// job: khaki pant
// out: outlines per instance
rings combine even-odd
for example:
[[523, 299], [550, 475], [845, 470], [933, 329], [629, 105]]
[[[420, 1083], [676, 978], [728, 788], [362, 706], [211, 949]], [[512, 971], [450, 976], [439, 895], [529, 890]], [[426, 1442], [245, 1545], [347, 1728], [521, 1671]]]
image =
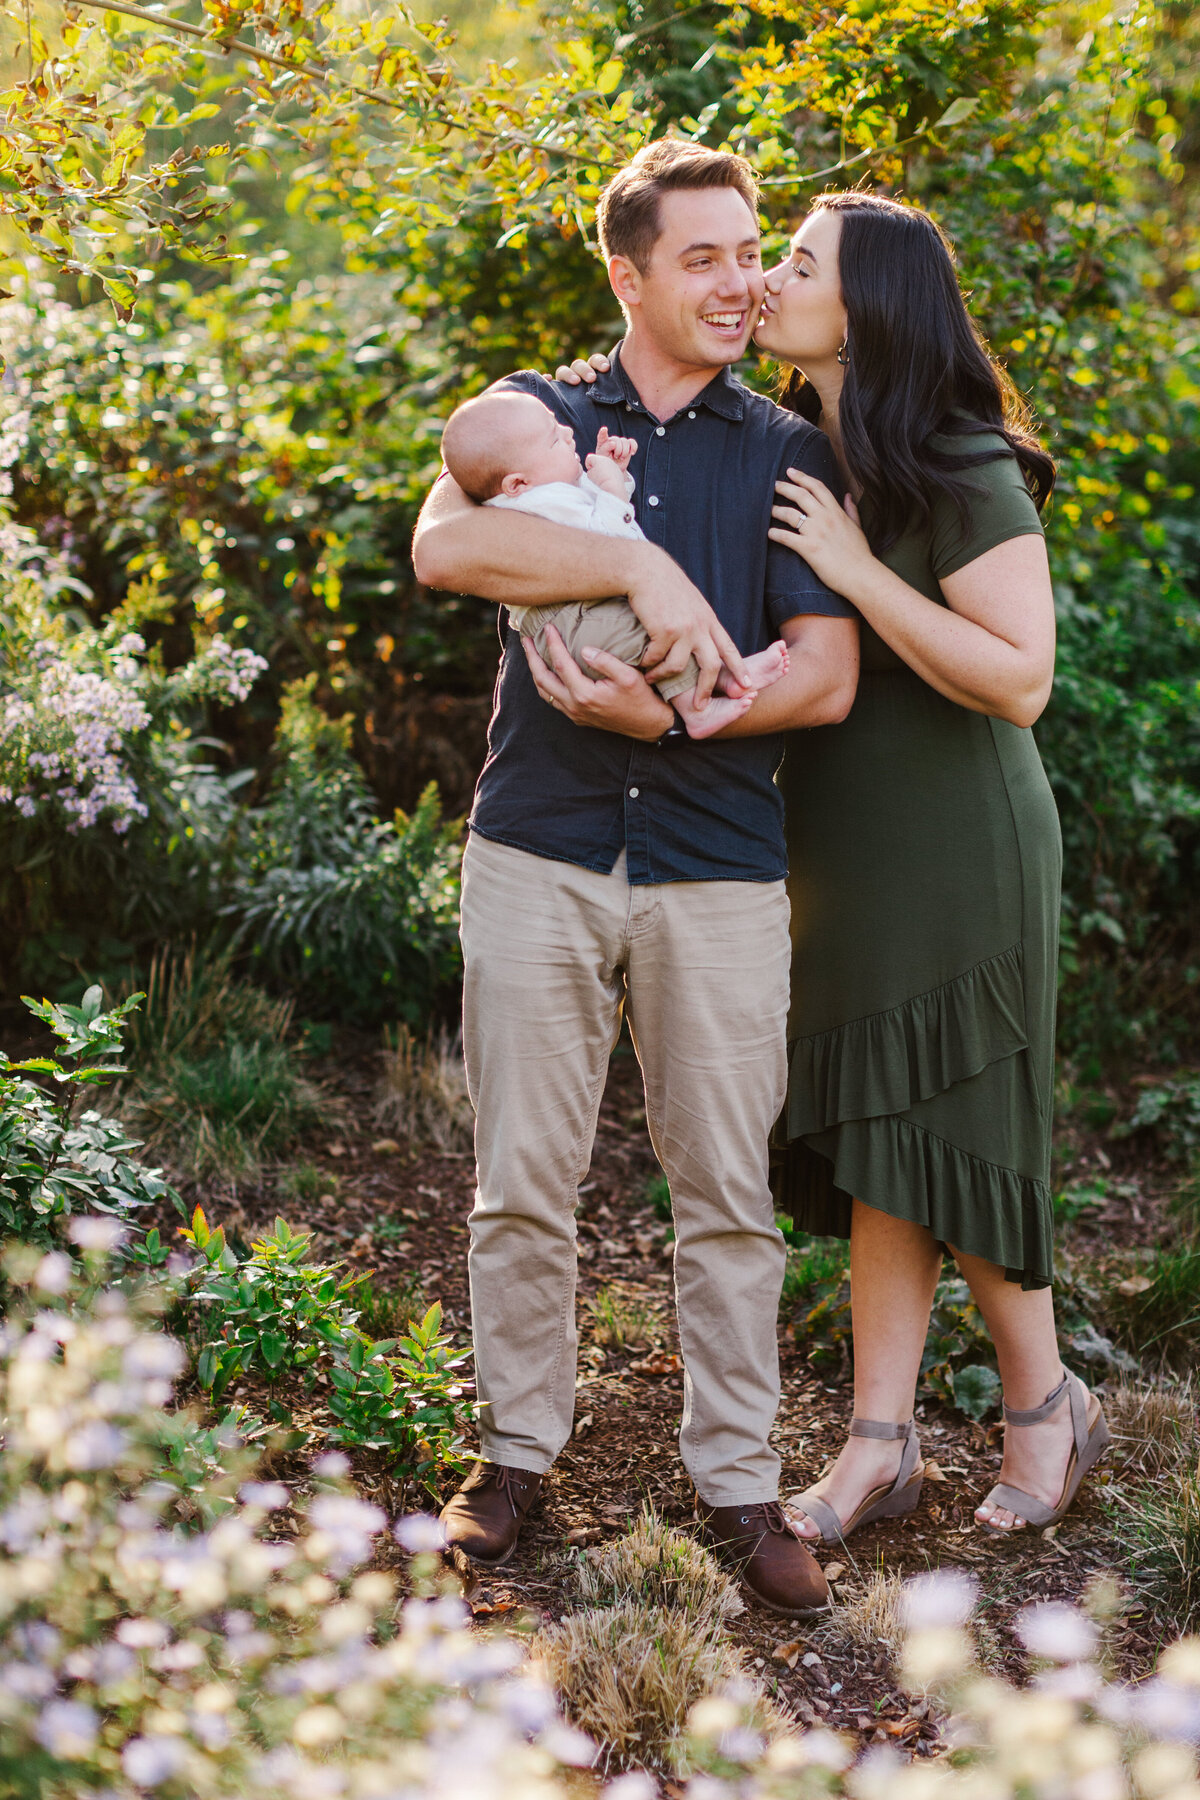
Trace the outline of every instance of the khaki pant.
[[716, 881], [630, 887], [621, 858], [610, 876], [492, 842], [472, 833], [464, 861], [461, 932], [465, 958], [464, 1047], [476, 1125], [478, 1188], [471, 1217], [470, 1284], [484, 1456], [502, 1464], [544, 1473], [569, 1439], [573, 1421], [577, 1346], [575, 1312], [577, 1190], [589, 1163], [608, 1062], [625, 1005], [645, 1080], [647, 1117], [654, 1148], [669, 1178], [675, 1217], [675, 1289], [686, 1374], [680, 1450], [701, 1497], [709, 1505], [750, 1503], [776, 1497], [780, 1459], [767, 1443], [779, 1400], [776, 1317], [786, 1254], [767, 1184], [767, 1142], [784, 1097], [789, 948], [788, 905], [782, 883]]
[[[584, 647], [603, 650], [634, 667], [639, 667], [649, 641], [647, 632], [625, 598], [613, 598], [590, 602], [573, 602], [525, 609], [518, 625], [522, 636], [532, 637], [542, 661], [548, 661], [545, 628], [551, 624], [557, 629], [570, 655], [589, 675], [598, 675], [582, 655]], [[681, 672], [654, 685], [661, 697], [669, 701], [695, 688], [699, 675], [699, 664], [693, 656]]]

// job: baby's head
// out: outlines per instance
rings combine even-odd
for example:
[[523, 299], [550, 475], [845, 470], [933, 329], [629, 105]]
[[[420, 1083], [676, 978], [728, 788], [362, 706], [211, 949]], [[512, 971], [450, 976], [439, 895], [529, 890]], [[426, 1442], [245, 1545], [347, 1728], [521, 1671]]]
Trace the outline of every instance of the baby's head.
[[441, 449], [446, 468], [467, 494], [481, 502], [502, 494], [511, 497], [529, 488], [552, 482], [576, 483], [583, 472], [571, 427], [558, 421], [548, 407], [532, 396], [515, 391], [491, 391], [459, 406], [444, 426]]

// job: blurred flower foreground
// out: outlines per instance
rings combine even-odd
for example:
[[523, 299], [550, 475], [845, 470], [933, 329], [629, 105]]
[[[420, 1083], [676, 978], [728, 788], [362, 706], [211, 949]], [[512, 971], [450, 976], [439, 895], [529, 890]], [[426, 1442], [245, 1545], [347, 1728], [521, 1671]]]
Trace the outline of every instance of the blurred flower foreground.
[[[186, 1353], [161, 1327], [162, 1288], [112, 1264], [124, 1229], [114, 1220], [79, 1216], [68, 1229], [75, 1251], [10, 1247], [3, 1268], [11, 1303], [0, 1337], [4, 1454], [0, 1461], [0, 1786], [11, 1796], [235, 1796], [406, 1800], [556, 1800], [589, 1791], [594, 1747], [564, 1720], [517, 1634], [480, 1635], [463, 1601], [443, 1587], [433, 1520], [391, 1520], [352, 1491], [344, 1456], [319, 1458], [299, 1500], [225, 1427], [214, 1429], [174, 1400]], [[1200, 1638], [1167, 1648], [1154, 1679], [1130, 1689], [1105, 1679], [1100, 1631], [1084, 1613], [1046, 1603], [1019, 1618], [1032, 1674], [1021, 1689], [975, 1668], [969, 1626], [975, 1589], [957, 1575], [933, 1575], [909, 1584], [901, 1679], [945, 1714], [946, 1755], [912, 1762], [886, 1747], [857, 1752], [828, 1730], [782, 1735], [768, 1746], [746, 1729], [750, 1696], [735, 1691], [705, 1699], [694, 1711], [686, 1758], [688, 1800], [798, 1800], [845, 1793], [853, 1800], [1025, 1800], [1189, 1800], [1200, 1796], [1194, 1748], [1200, 1739]], [[660, 1791], [654, 1778], [634, 1771], [600, 1790], [612, 1800], [646, 1800]], [[393, 1535], [412, 1560], [405, 1586], [377, 1564]]]

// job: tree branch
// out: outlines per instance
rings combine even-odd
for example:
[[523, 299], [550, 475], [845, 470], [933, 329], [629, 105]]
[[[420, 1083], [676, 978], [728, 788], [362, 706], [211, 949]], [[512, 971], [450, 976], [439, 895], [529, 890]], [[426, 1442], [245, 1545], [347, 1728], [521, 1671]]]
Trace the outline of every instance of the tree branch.
[[[414, 116], [413, 108], [387, 95], [366, 88], [316, 67], [298, 65], [242, 39], [222, 40], [214, 37], [203, 28], [136, 4], [131, 0], [72, 0], [72, 4], [103, 12], [114, 12], [133, 17], [147, 23], [201, 40], [209, 47], [226, 55], [237, 54], [274, 66], [300, 79], [315, 80], [331, 91], [347, 92], [408, 117]], [[585, 165], [594, 165], [598, 158], [553, 142], [543, 142], [510, 130], [497, 130], [478, 124], [466, 125], [442, 108], [440, 115], [442, 122], [454, 128], [501, 143], [517, 143], [532, 151], [542, 151]]]

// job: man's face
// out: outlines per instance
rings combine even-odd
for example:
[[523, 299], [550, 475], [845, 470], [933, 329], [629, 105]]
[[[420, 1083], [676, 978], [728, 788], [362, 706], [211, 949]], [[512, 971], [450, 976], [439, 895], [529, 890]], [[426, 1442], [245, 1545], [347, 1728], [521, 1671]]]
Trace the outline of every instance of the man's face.
[[641, 335], [665, 355], [686, 366], [706, 368], [732, 364], [744, 354], [764, 296], [758, 223], [741, 195], [733, 188], [670, 191], [660, 196], [660, 234], [645, 270], [639, 271], [624, 258], [614, 257], [609, 268], [614, 287]]

